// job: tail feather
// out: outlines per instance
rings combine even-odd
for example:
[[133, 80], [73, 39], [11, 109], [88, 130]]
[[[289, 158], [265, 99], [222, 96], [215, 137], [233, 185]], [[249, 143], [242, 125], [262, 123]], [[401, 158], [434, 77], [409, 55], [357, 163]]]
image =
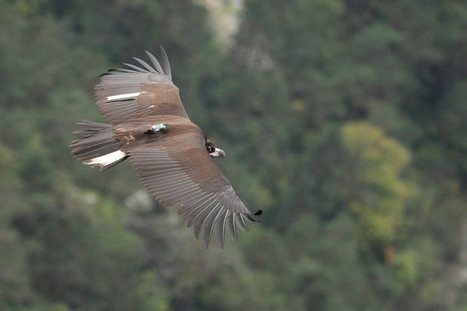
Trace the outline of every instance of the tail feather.
[[75, 158], [83, 162], [84, 164], [104, 170], [114, 166], [126, 159], [129, 156], [119, 149], [123, 146], [123, 142], [116, 141], [113, 137], [113, 134], [111, 125], [89, 121], [83, 121], [77, 124], [78, 130], [74, 133], [79, 137], [70, 144], [71, 152]]

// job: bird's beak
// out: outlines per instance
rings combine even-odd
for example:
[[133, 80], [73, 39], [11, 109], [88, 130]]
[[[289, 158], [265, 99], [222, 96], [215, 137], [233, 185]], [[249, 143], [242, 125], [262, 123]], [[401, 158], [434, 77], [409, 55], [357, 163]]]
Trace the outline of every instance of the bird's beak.
[[209, 154], [214, 158], [219, 157], [223, 158], [227, 155], [226, 154], [223, 150], [219, 148], [215, 148], [215, 151]]

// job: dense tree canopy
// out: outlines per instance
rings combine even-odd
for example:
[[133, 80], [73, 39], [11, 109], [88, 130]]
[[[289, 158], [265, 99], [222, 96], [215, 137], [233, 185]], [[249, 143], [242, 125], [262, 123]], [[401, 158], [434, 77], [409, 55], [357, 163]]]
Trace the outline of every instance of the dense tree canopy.
[[[229, 47], [222, 46], [215, 37], [207, 9], [197, 1], [152, 0], [110, 1], [0, 0], [0, 309], [29, 311], [108, 310], [465, 310], [467, 306], [467, 208], [467, 3], [463, 1], [265, 0], [245, 0], [238, 31]], [[72, 124], [81, 119], [102, 120], [93, 104], [93, 87], [100, 73], [148, 50], [154, 51], [162, 43], [170, 56], [175, 80], [191, 118], [229, 154], [219, 164], [251, 210], [264, 209], [263, 223], [240, 236], [239, 243], [228, 243], [225, 250], [203, 248], [173, 211], [165, 210], [149, 198], [127, 163], [102, 173], [74, 162], [67, 148], [72, 138]]]

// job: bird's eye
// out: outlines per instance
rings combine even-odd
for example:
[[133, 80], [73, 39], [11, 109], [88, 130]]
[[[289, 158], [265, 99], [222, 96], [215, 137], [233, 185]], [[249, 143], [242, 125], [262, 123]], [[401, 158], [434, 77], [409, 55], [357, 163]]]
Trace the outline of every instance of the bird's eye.
[[206, 145], [206, 150], [207, 148], [208, 153], [212, 153], [215, 152], [215, 147], [212, 143], [208, 142]]

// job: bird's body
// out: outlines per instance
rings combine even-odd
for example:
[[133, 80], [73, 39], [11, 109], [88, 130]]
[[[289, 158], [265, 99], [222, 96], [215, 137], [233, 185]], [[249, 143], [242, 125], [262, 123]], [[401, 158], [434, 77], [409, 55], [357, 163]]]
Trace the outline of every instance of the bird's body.
[[113, 70], [101, 76], [101, 81], [96, 87], [96, 103], [100, 112], [112, 124], [106, 124], [88, 121], [78, 123], [77, 140], [73, 141], [70, 147], [73, 155], [85, 164], [102, 169], [109, 169], [128, 158], [137, 171], [146, 189], [150, 192], [166, 207], [175, 208], [184, 219], [189, 227], [193, 226], [196, 238], [203, 231], [206, 245], [210, 243], [212, 236], [217, 235], [222, 248], [227, 227], [235, 239], [237, 238], [237, 226], [247, 230], [246, 220], [254, 221], [252, 214], [238, 197], [229, 182], [213, 162], [212, 158], [225, 156], [224, 152], [206, 139], [201, 129], [190, 120], [181, 101], [178, 88], [171, 82], [171, 72], [166, 53], [162, 48], [163, 66], [160, 65], [153, 55], [147, 52], [153, 66], [139, 59], [135, 58], [142, 67], [126, 64], [130, 69]]
[[[131, 119], [123, 123], [118, 123], [113, 126], [113, 132], [114, 138], [125, 142], [124, 149], [129, 149], [149, 143], [156, 143], [161, 146], [174, 144], [177, 143], [179, 148], [185, 148], [184, 144], [178, 144], [183, 142], [186, 135], [196, 132], [202, 136], [202, 131], [196, 125], [186, 118], [170, 115], [162, 115], [158, 116], [151, 116], [144, 118], [137, 118]], [[151, 126], [162, 123], [166, 124], [169, 129], [170, 127], [170, 135], [164, 135], [164, 133], [155, 133], [151, 132]]]

